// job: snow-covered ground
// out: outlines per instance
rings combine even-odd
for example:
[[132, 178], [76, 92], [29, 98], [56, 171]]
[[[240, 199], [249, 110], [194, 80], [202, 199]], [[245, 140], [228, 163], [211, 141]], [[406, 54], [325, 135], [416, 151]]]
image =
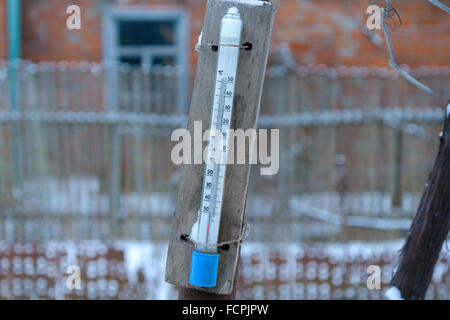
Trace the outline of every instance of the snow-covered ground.
[[421, 198], [421, 194], [413, 194], [406, 192], [402, 194], [401, 208], [393, 208], [391, 195], [388, 193], [383, 193], [376, 191], [347, 192], [341, 195], [337, 192], [329, 192], [325, 191], [323, 192], [309, 193], [296, 196], [292, 198], [294, 209], [295, 205], [319, 208], [323, 210], [334, 212], [339, 212], [359, 215], [385, 217], [391, 216], [394, 210], [398, 215], [410, 216], [415, 213]]
[[[321, 244], [315, 243], [306, 245], [274, 243], [270, 244], [262, 243], [245, 243], [241, 250], [242, 282], [238, 294], [241, 298], [262, 299], [383, 299], [395, 270], [403, 240], [374, 243], [357, 241], [344, 243], [329, 243]], [[450, 272], [448, 241], [444, 245], [439, 262], [436, 264], [432, 282], [427, 294], [427, 299], [448, 299], [450, 295]], [[381, 290], [366, 288], [369, 275], [366, 268], [370, 265], [375, 265], [381, 267]]]
[[[52, 214], [99, 215], [106, 215], [110, 213], [109, 194], [101, 190], [99, 181], [96, 177], [80, 176], [72, 176], [67, 180], [50, 179], [46, 179], [42, 181], [31, 181], [24, 183], [23, 206], [25, 210], [44, 212]], [[174, 208], [172, 196], [166, 192], [154, 192], [150, 193], [135, 193], [121, 194], [119, 202], [119, 207], [123, 214], [130, 212], [136, 215], [141, 215], [150, 214], [158, 216], [170, 216], [173, 212]]]
[[[164, 274], [167, 249], [167, 243], [158, 243], [123, 241], [107, 243], [97, 241], [69, 242], [55, 242], [38, 245], [10, 245], [0, 242], [0, 298], [10, 298], [30, 295], [35, 298], [46, 296], [59, 299], [81, 298], [98, 299], [118, 298], [125, 299], [175, 299], [177, 295], [175, 288], [164, 282]], [[403, 240], [376, 243], [354, 242], [303, 245], [291, 243], [272, 243], [250, 242], [243, 244], [241, 255], [241, 264], [237, 281], [238, 297], [252, 299], [382, 299], [387, 290]], [[440, 261], [437, 263], [427, 299], [448, 299], [450, 295], [450, 275], [448, 255], [448, 243], [445, 243]], [[74, 293], [65, 288], [66, 271], [67, 265], [80, 265], [82, 276], [82, 289]], [[369, 290], [366, 285], [368, 275], [367, 270], [368, 265], [380, 265], [382, 290]], [[36, 292], [41, 284], [46, 280], [48, 288], [40, 295]]]
[[[66, 214], [89, 215], [97, 214], [104, 215], [109, 214], [109, 194], [101, 189], [99, 181], [95, 176], [72, 176], [65, 180], [60, 180], [52, 178], [48, 178], [42, 181], [29, 181], [24, 183], [23, 205], [26, 209], [55, 214]], [[324, 191], [291, 196], [290, 205], [293, 216], [307, 208], [315, 208], [339, 214], [346, 213], [364, 216], [388, 217], [395, 211], [404, 216], [410, 216], [415, 213], [421, 194], [403, 193], [401, 208], [392, 208], [390, 194], [377, 192], [348, 192], [341, 196], [338, 192]], [[119, 207], [125, 214], [132, 213], [137, 215], [148, 214], [159, 216], [170, 216], [173, 212], [175, 195], [168, 192], [161, 192], [141, 193], [134, 192], [130, 193], [121, 193]], [[247, 206], [247, 215], [270, 216], [276, 209], [277, 203], [276, 199], [267, 195], [249, 192]]]
[[[74, 241], [48, 241], [38, 246], [40, 251], [36, 252], [36, 245], [10, 245], [0, 242], [0, 297], [17, 297], [29, 291], [39, 298], [38, 289], [46, 291], [42, 296], [61, 299], [71, 297], [71, 293], [64, 289], [65, 266], [78, 263], [87, 276], [83, 280], [85, 291], [75, 292], [75, 297], [93, 298], [124, 298], [169, 299], [176, 298], [176, 290], [163, 281], [167, 248], [167, 242], [123, 241]], [[286, 243], [246, 241], [242, 248], [240, 273], [237, 281], [238, 296], [243, 298], [310, 299], [381, 299], [387, 289], [403, 240], [374, 243], [360, 241], [343, 243], [293, 243], [290, 237]], [[307, 217], [310, 221], [307, 230], [295, 229], [298, 224], [290, 224], [292, 233], [298, 235], [308, 231], [306, 238], [315, 233], [335, 235], [343, 225], [385, 230], [395, 229], [404, 230], [409, 229], [411, 213], [415, 211], [420, 195], [404, 193], [402, 205], [395, 218], [391, 214], [393, 210], [390, 195], [376, 192], [352, 192], [342, 196], [335, 192], [318, 192], [292, 196], [287, 203], [288, 212], [283, 212], [284, 217]], [[102, 190], [96, 177], [73, 176], [66, 180], [48, 179], [44, 181], [29, 181], [24, 184], [23, 200], [18, 209], [27, 214], [45, 213], [47, 217], [60, 216], [102, 217], [106, 225], [92, 225], [89, 219], [78, 225], [78, 229], [103, 227], [96, 231], [97, 237], [108, 235], [110, 226], [108, 222], [110, 211], [109, 193]], [[126, 220], [128, 216], [170, 217], [173, 213], [175, 195], [163, 191], [147, 193], [127, 193], [120, 196], [118, 217]], [[450, 298], [449, 282], [448, 243], [444, 247], [441, 260], [436, 266], [428, 298]], [[248, 219], [270, 218], [279, 213], [278, 203], [272, 197], [256, 193], [249, 193], [246, 215]], [[366, 269], [369, 264], [382, 264], [383, 289], [379, 292], [367, 289], [365, 282], [367, 277]], [[8, 215], [3, 222], [5, 239], [11, 243], [18, 223], [23, 224], [26, 235], [31, 233], [33, 221], [14, 220], [14, 215]], [[138, 223], [139, 230], [144, 228], [147, 233], [143, 238], [148, 240], [150, 227], [165, 231], [162, 219], [157, 226], [149, 219]], [[249, 239], [263, 239], [265, 226], [254, 223]], [[38, 225], [44, 233], [63, 225], [59, 222]], [[284, 233], [283, 225], [270, 225], [273, 233]], [[54, 271], [47, 271], [52, 261]], [[68, 225], [79, 223], [76, 219]], [[38, 275], [38, 265], [42, 269]], [[45, 276], [45, 286], [41, 276]]]

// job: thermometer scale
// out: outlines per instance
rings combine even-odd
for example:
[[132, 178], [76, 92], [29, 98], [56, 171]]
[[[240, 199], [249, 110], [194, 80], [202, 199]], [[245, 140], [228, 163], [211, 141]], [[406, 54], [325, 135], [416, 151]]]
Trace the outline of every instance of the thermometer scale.
[[235, 86], [241, 40], [242, 22], [237, 7], [231, 7], [221, 21], [220, 39], [218, 46], [218, 57], [214, 95], [211, 114], [211, 124], [209, 141], [206, 160], [201, 202], [199, 211], [197, 236], [195, 240], [195, 247], [192, 254], [190, 280], [190, 284], [201, 287], [212, 287], [216, 286], [219, 261], [218, 246], [218, 239], [226, 173], [228, 138], [232, 117]]

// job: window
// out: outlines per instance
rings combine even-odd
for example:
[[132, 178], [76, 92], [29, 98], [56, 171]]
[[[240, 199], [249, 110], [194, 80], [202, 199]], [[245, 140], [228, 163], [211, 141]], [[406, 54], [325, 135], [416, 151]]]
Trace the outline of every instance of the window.
[[181, 105], [179, 107], [182, 111], [186, 110], [188, 74], [187, 65], [187, 45], [189, 36], [188, 31], [187, 14], [182, 10], [162, 10], [118, 8], [113, 8], [106, 13], [104, 20], [104, 58], [109, 61], [114, 61], [124, 63], [134, 67], [146, 66], [150, 67], [158, 65], [163, 66], [171, 66], [176, 67], [180, 75], [178, 85], [178, 97]]

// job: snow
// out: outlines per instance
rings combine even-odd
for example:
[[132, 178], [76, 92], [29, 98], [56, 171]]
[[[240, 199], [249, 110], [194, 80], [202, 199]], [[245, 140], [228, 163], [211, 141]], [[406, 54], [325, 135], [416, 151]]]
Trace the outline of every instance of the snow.
[[450, 102], [447, 106], [446, 110], [447, 112], [447, 118], [450, 118]]
[[[390, 282], [399, 258], [398, 253], [405, 240], [398, 240], [373, 243], [354, 241], [343, 243], [311, 243], [306, 246], [294, 243], [269, 243], [259, 242], [243, 243], [241, 254], [242, 273], [245, 285], [250, 286], [248, 291], [240, 293], [243, 298], [262, 299], [269, 299], [268, 287], [257, 284], [273, 280], [278, 276], [284, 287], [278, 288], [281, 297], [281, 292], [285, 286], [287, 291], [282, 296], [287, 299], [380, 299], [387, 287], [382, 290], [367, 290], [366, 285], [367, 276], [366, 271], [367, 264], [381, 264], [382, 287], [387, 286]], [[446, 281], [447, 260], [440, 260], [436, 265], [433, 280], [429, 292], [440, 290], [439, 299], [447, 298]], [[326, 288], [312, 288], [316, 283], [317, 279], [328, 283]], [[347, 288], [341, 290], [341, 285]], [[441, 255], [445, 257], [445, 251]], [[259, 292], [258, 286], [262, 289]], [[302, 281], [298, 281], [299, 277]]]
[[390, 218], [386, 219], [366, 217], [362, 216], [350, 216], [344, 225], [351, 226], [355, 226], [385, 230], [409, 230], [412, 220], [408, 219], [396, 219]]
[[[332, 213], [337, 207], [340, 212], [343, 212], [368, 216], [392, 216], [392, 212], [395, 208], [392, 207], [391, 194], [374, 191], [369, 191], [347, 192], [341, 196], [338, 192], [326, 191], [322, 192], [306, 193], [292, 197], [290, 205], [292, 209], [298, 209], [304, 207], [322, 209]], [[421, 197], [420, 193], [415, 194], [406, 192], [403, 194], [402, 205], [399, 212], [404, 215], [413, 215], [420, 201]]]
[[147, 281], [147, 299], [153, 299], [166, 300], [172, 298], [171, 294], [171, 286], [164, 281], [165, 265], [167, 254], [167, 248], [168, 244], [154, 244], [146, 242], [134, 242], [126, 241], [124, 242], [120, 242], [117, 247], [124, 250], [124, 262], [127, 275], [129, 281], [135, 284], [138, 283], [137, 275], [139, 271], [142, 271]]
[[[308, 246], [308, 249], [312, 252], [322, 252], [327, 256], [339, 262], [350, 260], [354, 260], [361, 257], [367, 259], [376, 256], [380, 256], [386, 253], [394, 256], [401, 248], [405, 240], [395, 240], [376, 243], [372, 243], [359, 241], [353, 241], [346, 243], [332, 243], [316, 244]], [[244, 257], [249, 256], [257, 252], [262, 255], [267, 254], [271, 251], [277, 251], [285, 253], [295, 259], [297, 255], [302, 253], [304, 249], [301, 244], [293, 243], [287, 244], [279, 243], [247, 242], [249, 243], [244, 243], [241, 249], [241, 255]]]
[[199, 218], [199, 214], [197, 214], [197, 219], [195, 223], [193, 225], [191, 231], [190, 237], [194, 242], [198, 242], [198, 234]]
[[195, 49], [198, 53], [199, 52], [201, 45], [202, 36], [203, 30], [202, 30], [198, 38], [197, 44], [195, 45]]
[[[357, 299], [381, 298], [382, 293], [366, 290], [366, 265], [382, 261], [388, 264], [382, 265], [382, 283], [387, 285], [391, 280], [398, 253], [404, 241], [400, 240], [372, 243], [356, 241], [344, 243], [311, 243], [307, 245], [298, 243], [244, 242], [241, 253], [242, 273], [242, 285], [249, 287], [240, 293], [243, 297], [258, 298], [281, 297], [285, 299]], [[45, 243], [45, 257], [55, 259], [60, 254], [67, 253], [67, 258], [60, 272], [64, 273], [66, 264], [78, 264], [73, 260], [82, 257], [88, 258], [87, 265], [83, 266], [83, 271], [89, 279], [96, 279], [98, 283], [88, 290], [93, 298], [98, 298], [101, 291], [106, 292], [99, 284], [108, 279], [107, 272], [110, 267], [106, 265], [111, 262], [111, 270], [120, 270], [126, 278], [128, 288], [139, 287], [144, 289], [146, 299], [176, 299], [176, 288], [164, 281], [168, 242], [118, 241], [110, 243], [89, 240], [80, 242], [52, 241]], [[443, 298], [448, 297], [446, 286], [448, 267], [446, 260], [439, 260], [436, 265], [432, 284], [438, 292], [434, 293]], [[123, 260], [107, 260], [105, 256], [109, 247], [123, 252]], [[391, 288], [384, 293], [387, 299], [402, 299], [397, 288]], [[54, 296], [59, 299], [64, 299], [64, 292], [60, 290], [65, 286], [62, 278], [59, 286], [54, 287]], [[25, 245], [15, 244], [14, 251], [18, 255], [31, 254]], [[116, 281], [114, 277], [107, 282], [107, 294], [117, 294], [117, 288], [111, 288], [111, 283]], [[276, 289], [263, 285], [265, 281], [280, 280], [280, 286]], [[0, 251], [7, 249], [7, 244], [0, 240]], [[8, 263], [5, 259], [0, 260], [0, 271]], [[144, 279], [139, 279], [138, 273], [144, 274]], [[324, 285], [316, 286], [319, 279]], [[347, 289], [339, 289], [343, 284]], [[443, 250], [442, 257], [447, 254]], [[126, 294], [123, 298], [129, 298]]]
[[[385, 230], [400, 229], [408, 230], [411, 224], [411, 219], [380, 218], [367, 216], [347, 216], [345, 220], [342, 214], [330, 211], [332, 209], [323, 209], [307, 203], [312, 201], [308, 201], [303, 195], [302, 197], [292, 198], [290, 202], [290, 206], [293, 211], [300, 215], [304, 215], [316, 219], [335, 225], [343, 225]], [[321, 204], [326, 207], [326, 201]]]
[[447, 264], [439, 264], [439, 263], [435, 265], [435, 268], [433, 274], [433, 280], [438, 283], [442, 282], [443, 280], [444, 275], [448, 272], [450, 266]]
[[385, 296], [386, 298], [390, 300], [404, 300], [402, 297], [399, 289], [395, 287], [391, 287], [386, 291]]
[[[341, 195], [337, 192], [329, 191], [324, 191], [297, 195], [292, 197], [289, 204], [293, 215], [306, 215], [328, 223], [340, 225], [343, 213], [348, 213], [353, 216], [364, 216], [350, 219], [349, 223], [357, 225], [379, 225], [380, 228], [403, 229], [410, 227], [408, 219], [403, 219], [393, 222], [392, 219], [380, 220], [375, 224], [363, 217], [392, 218], [391, 195], [387, 193], [369, 191], [351, 192]], [[24, 193], [23, 208], [28, 211], [33, 212], [39, 211], [53, 214], [106, 215], [110, 213], [109, 191], [101, 188], [98, 178], [94, 176], [73, 175], [65, 179], [49, 178], [44, 182], [37, 180], [24, 182]], [[120, 212], [122, 216], [135, 215], [146, 215], [170, 217], [174, 210], [174, 195], [169, 192], [154, 191], [152, 192], [128, 192], [120, 195]], [[277, 200], [271, 195], [254, 192], [248, 197], [246, 213], [248, 217], [270, 217], [277, 209]], [[404, 193], [402, 201], [402, 208], [399, 208], [399, 213], [406, 218], [412, 217], [420, 201], [421, 194]]]
[[[64, 180], [59, 180], [55, 178], [47, 178], [43, 184], [41, 181], [28, 181], [24, 182], [24, 200], [23, 204], [24, 208], [34, 212], [37, 210], [44, 212], [55, 214], [108, 215], [110, 211], [109, 208], [109, 196], [108, 191], [101, 190], [99, 180], [93, 176], [77, 176], [73, 175]], [[152, 192], [142, 193], [135, 192], [120, 195], [121, 214], [125, 215], [131, 214], [142, 215], [165, 216], [169, 216], [173, 213], [174, 207], [172, 196], [169, 192]]]

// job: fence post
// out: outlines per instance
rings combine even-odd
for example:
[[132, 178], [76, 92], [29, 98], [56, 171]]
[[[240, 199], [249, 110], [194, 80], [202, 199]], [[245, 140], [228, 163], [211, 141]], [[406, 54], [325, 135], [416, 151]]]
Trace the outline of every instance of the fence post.
[[402, 178], [403, 166], [404, 159], [403, 158], [403, 133], [401, 129], [393, 128], [391, 136], [392, 140], [391, 150], [392, 154], [392, 160], [391, 185], [391, 200], [392, 210], [394, 210], [397, 215], [397, 211], [401, 211], [402, 203], [402, 197], [403, 195], [401, 182]]
[[[403, 133], [401, 129], [401, 121], [395, 118], [391, 118], [391, 157], [390, 180], [391, 209], [392, 213], [397, 214], [401, 212], [402, 202], [402, 183], [401, 185], [403, 166]], [[397, 78], [392, 79], [391, 104], [391, 108], [400, 108], [402, 105], [400, 99], [400, 88], [401, 81]]]
[[[265, 1], [248, 0], [244, 1], [224, 0], [208, 0], [199, 51], [199, 55], [188, 123], [188, 129], [194, 138], [194, 121], [201, 121], [203, 132], [210, 127], [211, 108], [214, 91], [217, 54], [211, 44], [218, 44], [220, 28], [220, 22], [228, 9], [234, 6], [238, 8], [243, 24], [241, 44], [252, 43], [252, 50], [241, 50], [237, 75], [231, 128], [244, 130], [256, 128], [269, 49], [274, 15], [275, 11], [273, 5]], [[228, 250], [220, 251], [219, 270], [216, 286], [211, 288], [194, 287], [189, 284], [190, 264], [192, 245], [180, 239], [183, 234], [190, 235], [194, 223], [197, 219], [200, 202], [204, 170], [204, 164], [184, 164], [181, 170], [177, 202], [172, 225], [166, 268], [165, 278], [167, 282], [180, 286], [180, 298], [202, 299], [217, 299], [219, 295], [230, 295], [233, 290], [240, 249], [240, 242], [230, 244]], [[219, 236], [219, 242], [239, 239], [242, 230], [250, 168], [250, 163], [228, 165], [226, 173], [224, 194]], [[195, 142], [191, 141], [191, 147]]]
[[[21, 8], [19, 0], [8, 0], [7, 6], [8, 10], [8, 30], [9, 52], [9, 74], [10, 96], [10, 110], [15, 113], [20, 112], [19, 108], [18, 81], [17, 74], [20, 69], [19, 67], [19, 63], [21, 47], [21, 38], [20, 17]], [[13, 176], [14, 198], [20, 195], [22, 191], [21, 172], [20, 139], [20, 121], [11, 124], [12, 144], [12, 156]]]
[[105, 100], [108, 119], [105, 124], [105, 130], [108, 141], [108, 150], [109, 164], [108, 168], [109, 196], [109, 206], [111, 226], [111, 238], [116, 238], [119, 234], [119, 226], [120, 194], [120, 184], [121, 180], [120, 171], [121, 162], [120, 155], [120, 146], [121, 140], [118, 121], [118, 109], [120, 106], [120, 98], [119, 94], [121, 81], [117, 78], [121, 77], [120, 69], [118, 63], [113, 61], [107, 61], [106, 70], [106, 77], [105, 81], [106, 85], [106, 98]]

